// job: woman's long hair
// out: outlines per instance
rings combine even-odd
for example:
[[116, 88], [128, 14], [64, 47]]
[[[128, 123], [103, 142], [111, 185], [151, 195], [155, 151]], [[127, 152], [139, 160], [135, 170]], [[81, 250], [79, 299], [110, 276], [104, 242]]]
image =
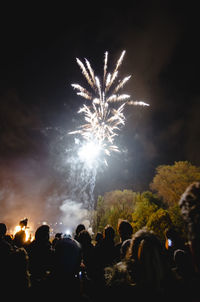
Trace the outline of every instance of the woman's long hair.
[[132, 239], [131, 244], [126, 257], [128, 262], [129, 270], [135, 283], [142, 287], [157, 291], [162, 291], [165, 284], [166, 286], [166, 280], [168, 276], [169, 270], [167, 259], [165, 257], [164, 253], [163, 248], [160, 241], [154, 233], [144, 228], [135, 233]]

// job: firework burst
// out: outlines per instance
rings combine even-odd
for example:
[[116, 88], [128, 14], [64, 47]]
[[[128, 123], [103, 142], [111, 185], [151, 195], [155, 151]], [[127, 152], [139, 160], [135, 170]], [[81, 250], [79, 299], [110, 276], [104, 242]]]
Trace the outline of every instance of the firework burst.
[[[86, 123], [80, 126], [78, 130], [68, 133], [71, 134], [78, 134], [82, 136], [89, 146], [93, 143], [107, 155], [110, 155], [111, 151], [119, 152], [119, 148], [114, 143], [115, 135], [116, 137], [121, 127], [125, 125], [125, 117], [123, 112], [126, 105], [130, 105], [149, 106], [149, 104], [139, 101], [130, 100], [130, 95], [126, 94], [120, 94], [119, 92], [132, 76], [128, 76], [122, 79], [123, 80], [118, 79], [119, 68], [121, 65], [125, 54], [124, 50], [120, 56], [112, 73], [107, 72], [108, 66], [107, 67], [108, 60], [108, 52], [105, 52], [103, 74], [101, 82], [95, 74], [88, 60], [85, 58], [85, 65], [77, 58], [76, 60], [81, 70], [89, 85], [89, 90], [78, 84], [72, 84], [72, 87], [76, 90], [78, 95], [88, 100], [88, 104], [84, 104], [79, 110], [78, 113], [83, 114], [85, 119]], [[106, 159], [104, 159], [106, 164], [107, 164]]]

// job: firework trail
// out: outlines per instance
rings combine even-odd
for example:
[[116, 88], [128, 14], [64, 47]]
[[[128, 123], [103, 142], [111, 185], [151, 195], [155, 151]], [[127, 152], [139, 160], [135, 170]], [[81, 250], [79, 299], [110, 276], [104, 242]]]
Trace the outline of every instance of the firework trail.
[[[125, 125], [125, 117], [123, 113], [125, 105], [129, 105], [150, 106], [146, 103], [141, 101], [134, 101], [130, 100], [130, 95], [126, 94], [120, 94], [119, 92], [132, 76], [129, 76], [117, 81], [119, 70], [126, 52], [124, 50], [120, 56], [112, 73], [108, 73], [108, 52], [105, 52], [102, 81], [96, 76], [88, 60], [85, 58], [85, 65], [77, 58], [76, 60], [81, 70], [89, 85], [90, 91], [78, 84], [72, 84], [72, 87], [76, 90], [78, 95], [88, 100], [89, 104], [85, 104], [79, 109], [78, 113], [83, 114], [85, 119], [86, 123], [80, 126], [78, 130], [68, 133], [71, 134], [80, 134], [88, 143], [92, 142], [96, 144], [106, 155], [110, 155], [111, 151], [119, 152], [118, 148], [114, 143], [114, 139], [121, 126]], [[106, 164], [107, 164], [106, 160], [104, 159]]]

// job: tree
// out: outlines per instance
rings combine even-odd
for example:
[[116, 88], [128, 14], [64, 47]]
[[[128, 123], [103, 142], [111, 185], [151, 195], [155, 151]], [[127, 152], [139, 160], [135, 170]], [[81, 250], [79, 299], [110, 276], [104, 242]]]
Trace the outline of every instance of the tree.
[[112, 207], [116, 208], [116, 207], [122, 210], [126, 209], [124, 208], [132, 209], [134, 208], [136, 193], [131, 190], [122, 190], [124, 191], [119, 190], [115, 190], [110, 192], [105, 193], [104, 197], [104, 201], [105, 207], [107, 207], [112, 208]]
[[124, 190], [122, 191], [118, 190], [117, 190], [105, 193], [103, 197], [99, 195], [98, 199], [96, 209], [94, 213], [93, 224], [93, 231], [95, 232], [99, 231], [103, 231], [104, 227], [108, 224], [112, 225], [117, 235], [117, 228], [119, 219], [125, 219], [129, 221], [130, 223], [132, 220], [132, 214], [135, 206], [136, 198], [137, 193], [136, 193], [131, 190]]
[[151, 215], [158, 210], [159, 206], [156, 204], [158, 201], [158, 199], [150, 192], [145, 192], [143, 193], [137, 193], [136, 200], [137, 200], [136, 203], [134, 211], [132, 215], [132, 221], [133, 219], [132, 225], [134, 234], [137, 230], [138, 230], [145, 226], [146, 226], [147, 223]]
[[128, 208], [124, 209], [115, 208], [111, 208], [107, 213], [108, 214], [107, 219], [107, 223], [112, 226], [115, 231], [116, 239], [116, 241], [119, 241], [118, 225], [120, 220], [126, 220], [130, 222], [131, 224], [132, 218], [132, 213]]
[[106, 220], [107, 218], [105, 214], [106, 212], [104, 205], [104, 198], [100, 195], [99, 194], [97, 202], [96, 209], [93, 213], [92, 226], [94, 232], [103, 231], [104, 227], [106, 223]]
[[172, 222], [168, 211], [161, 208], [156, 211], [156, 212], [152, 214], [148, 221], [147, 225], [146, 225], [148, 229], [152, 230], [160, 239], [163, 243], [165, 240], [165, 231], [168, 227], [172, 226]]
[[193, 165], [187, 161], [180, 161], [173, 164], [175, 165], [161, 165], [157, 167], [155, 176], [152, 183], [150, 184], [150, 188], [154, 191], [156, 191], [159, 197], [162, 197], [164, 202], [168, 204], [168, 206], [174, 205], [177, 203], [187, 187], [194, 181], [200, 181], [200, 168]]
[[181, 212], [180, 207], [177, 203], [176, 205], [171, 206], [168, 210], [172, 223], [174, 227], [174, 228], [179, 235], [185, 240], [187, 240], [187, 227], [185, 222], [183, 218]]

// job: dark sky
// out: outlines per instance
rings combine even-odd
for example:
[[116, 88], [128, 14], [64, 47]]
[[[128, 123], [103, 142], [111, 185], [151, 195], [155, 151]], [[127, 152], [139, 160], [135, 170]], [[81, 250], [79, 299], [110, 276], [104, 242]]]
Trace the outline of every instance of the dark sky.
[[[0, 203], [9, 204], [8, 209], [23, 208], [29, 198], [33, 213], [39, 200], [52, 197], [52, 188], [63, 186], [63, 181], [62, 152], [73, 142], [66, 134], [80, 124], [80, 116], [76, 113], [84, 100], [76, 96], [70, 84], [75, 82], [85, 86], [85, 81], [76, 62], [76, 57], [89, 60], [97, 75], [102, 72], [104, 52], [109, 51], [109, 66], [113, 68], [122, 51], [127, 50], [120, 72], [121, 78], [130, 74], [133, 76], [123, 90], [131, 95], [133, 100], [142, 100], [150, 104], [150, 107], [129, 107], [126, 111], [126, 126], [120, 131], [117, 142], [123, 153], [113, 155], [109, 160], [109, 167], [98, 174], [95, 191], [97, 195], [115, 189], [131, 189], [138, 191], [147, 190], [154, 175], [156, 167], [161, 164], [172, 164], [176, 161], [187, 160], [196, 165], [200, 165], [199, 149], [200, 145], [199, 135], [200, 91], [199, 79], [200, 61], [199, 25], [200, 21], [196, 1], [185, 2], [175, 1], [131, 1], [131, 5], [116, 2], [112, 7], [107, 7], [105, 2], [97, 2], [65, 5], [53, 4], [45, 7], [29, 5], [21, 7], [18, 5], [1, 8], [0, 28], [0, 157]], [[51, 207], [57, 207], [56, 201], [51, 198]], [[48, 212], [47, 205], [39, 208], [40, 215], [44, 208]], [[12, 190], [15, 197], [10, 196]]]

